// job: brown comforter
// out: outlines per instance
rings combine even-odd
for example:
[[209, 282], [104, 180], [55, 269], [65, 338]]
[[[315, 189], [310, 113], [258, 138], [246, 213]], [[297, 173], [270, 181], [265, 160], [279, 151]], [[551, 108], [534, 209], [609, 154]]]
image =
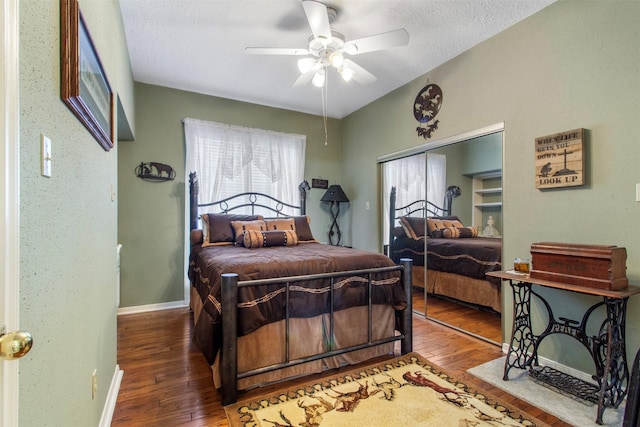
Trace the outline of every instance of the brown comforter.
[[429, 269], [452, 273], [455, 273], [478, 279], [491, 279], [485, 276], [487, 272], [501, 270], [501, 239], [483, 238], [479, 237], [477, 238], [455, 239], [443, 239], [429, 238], [427, 241], [427, 265]]
[[[476, 237], [472, 238], [450, 239], [440, 238], [430, 238], [426, 239], [427, 247], [427, 267], [432, 270], [458, 274], [477, 279], [482, 279], [499, 282], [493, 278], [486, 277], [486, 273], [501, 270], [501, 239]], [[412, 258], [415, 265], [420, 266], [424, 265], [424, 240], [415, 240], [402, 235], [394, 241], [393, 259], [397, 262], [403, 257]]]
[[[203, 311], [210, 317], [214, 332], [213, 347], [208, 349], [209, 357], [217, 351], [221, 330], [221, 273], [238, 273], [240, 281], [352, 270], [390, 266], [394, 265], [393, 261], [384, 255], [347, 248], [317, 243], [305, 243], [290, 247], [270, 247], [251, 249], [235, 246], [224, 246], [194, 247], [190, 256], [189, 277], [204, 303]], [[284, 287], [280, 285], [263, 285], [258, 287], [241, 288], [239, 293], [238, 336], [246, 335], [266, 324], [285, 318], [285, 296]], [[290, 290], [290, 317], [312, 317], [329, 311], [331, 302], [329, 279], [294, 283]], [[334, 278], [334, 310], [369, 304], [366, 277], [350, 276]], [[373, 282], [373, 303], [378, 304], [388, 304], [397, 309], [405, 309], [406, 299], [398, 270], [376, 275]]]

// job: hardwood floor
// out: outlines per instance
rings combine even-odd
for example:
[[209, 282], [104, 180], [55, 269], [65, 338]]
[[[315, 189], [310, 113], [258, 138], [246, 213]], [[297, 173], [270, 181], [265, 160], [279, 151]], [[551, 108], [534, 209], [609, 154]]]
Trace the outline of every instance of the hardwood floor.
[[[465, 304], [458, 303], [448, 298], [429, 295], [427, 301], [427, 311], [428, 317], [487, 339], [496, 343], [502, 343], [501, 322], [501, 315], [488, 309], [480, 308]], [[420, 291], [414, 292], [413, 301], [414, 312], [425, 313], [424, 293]]]
[[[175, 309], [156, 312], [118, 316], [118, 362], [124, 374], [111, 426], [184, 426], [193, 427], [226, 425], [226, 418], [218, 392], [213, 386], [210, 370], [203, 356], [191, 342], [192, 315], [188, 309]], [[494, 359], [503, 355], [498, 347], [427, 320], [419, 316], [414, 316], [414, 350], [462, 381], [479, 386], [489, 393], [554, 426], [569, 425], [467, 373], [467, 369]], [[240, 399], [258, 396], [309, 381], [309, 377], [256, 389], [241, 394]]]

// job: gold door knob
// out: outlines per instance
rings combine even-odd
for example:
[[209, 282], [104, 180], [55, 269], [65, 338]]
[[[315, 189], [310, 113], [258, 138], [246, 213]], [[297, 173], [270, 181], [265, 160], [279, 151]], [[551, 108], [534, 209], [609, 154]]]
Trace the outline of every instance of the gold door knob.
[[17, 331], [0, 335], [0, 359], [5, 360], [12, 360], [20, 358], [27, 354], [30, 350], [33, 344], [32, 336], [28, 332]]

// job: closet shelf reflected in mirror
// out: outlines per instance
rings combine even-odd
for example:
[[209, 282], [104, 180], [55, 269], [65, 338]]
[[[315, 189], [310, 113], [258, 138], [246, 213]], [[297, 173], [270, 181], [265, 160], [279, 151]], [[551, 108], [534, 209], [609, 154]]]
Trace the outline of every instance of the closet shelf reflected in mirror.
[[473, 187], [473, 207], [472, 222], [474, 226], [479, 227], [485, 226], [489, 215], [492, 215], [496, 210], [500, 212], [502, 205], [502, 173], [498, 170], [474, 175], [472, 183]]

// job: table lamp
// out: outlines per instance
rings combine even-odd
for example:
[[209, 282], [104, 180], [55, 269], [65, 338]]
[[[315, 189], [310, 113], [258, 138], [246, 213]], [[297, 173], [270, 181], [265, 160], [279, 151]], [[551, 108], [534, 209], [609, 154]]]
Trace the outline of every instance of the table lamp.
[[322, 202], [331, 202], [330, 211], [332, 222], [328, 232], [328, 237], [330, 245], [334, 245], [333, 240], [333, 236], [337, 234], [337, 241], [335, 245], [339, 245], [342, 233], [341, 232], [337, 220], [339, 213], [341, 202], [349, 202], [348, 198], [342, 189], [340, 185], [331, 185], [327, 190], [321, 199]]

